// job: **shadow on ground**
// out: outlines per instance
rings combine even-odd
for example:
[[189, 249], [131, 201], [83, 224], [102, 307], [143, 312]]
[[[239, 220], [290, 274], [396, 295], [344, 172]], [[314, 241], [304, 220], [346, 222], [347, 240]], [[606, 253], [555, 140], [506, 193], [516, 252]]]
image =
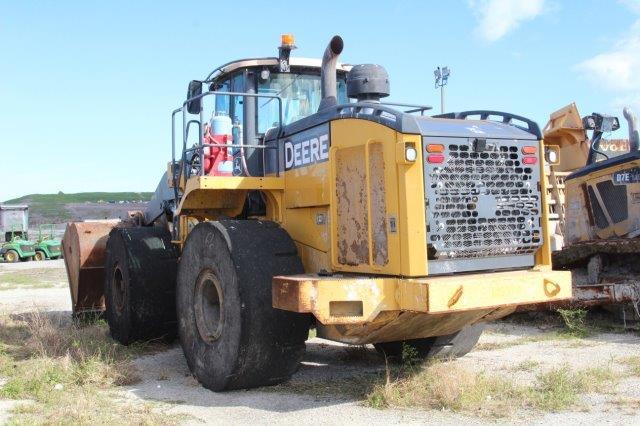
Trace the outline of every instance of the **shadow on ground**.
[[212, 392], [202, 387], [190, 374], [180, 346], [176, 344], [166, 351], [139, 358], [134, 362], [142, 377], [142, 382], [128, 388], [129, 393], [140, 399], [208, 407], [244, 407], [275, 412], [288, 412], [364, 400], [377, 384], [384, 384], [385, 370], [384, 362], [371, 347], [361, 347], [353, 348], [316, 338], [307, 341], [307, 352], [299, 369], [290, 381], [276, 386], [246, 390], [223, 392]]

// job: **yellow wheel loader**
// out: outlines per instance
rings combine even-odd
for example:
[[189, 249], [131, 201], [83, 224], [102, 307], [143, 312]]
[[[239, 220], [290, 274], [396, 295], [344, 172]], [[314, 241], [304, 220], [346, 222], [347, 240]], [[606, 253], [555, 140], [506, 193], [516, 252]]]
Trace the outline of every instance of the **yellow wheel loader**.
[[638, 270], [640, 255], [640, 200], [640, 147], [637, 119], [628, 107], [623, 110], [628, 123], [629, 139], [604, 140], [604, 135], [620, 128], [618, 117], [595, 113], [581, 118], [575, 104], [570, 104], [552, 114], [544, 132], [547, 155], [554, 157], [547, 168], [553, 256], [554, 267], [573, 270], [574, 298], [569, 304], [577, 306], [630, 303], [635, 307], [635, 314], [639, 317], [640, 288]]
[[484, 323], [512, 313], [519, 305], [560, 301], [572, 297], [569, 272], [552, 270], [542, 141], [539, 127], [528, 119], [505, 113], [481, 111], [426, 117], [427, 106], [383, 102], [390, 91], [388, 75], [382, 66], [369, 64], [349, 66], [337, 62], [344, 45], [339, 35], [332, 38], [321, 60], [290, 57], [294, 39], [285, 35], [277, 57], [236, 60], [216, 69], [204, 79], [190, 82], [186, 102], [172, 112], [173, 157], [146, 211], [118, 223], [71, 223], [66, 232], [64, 246], [75, 315], [105, 309], [112, 336], [123, 343], [177, 334], [192, 373], [206, 387], [215, 391], [276, 384], [288, 379], [300, 363], [310, 326], [315, 326], [319, 337], [349, 344], [371, 344], [389, 357], [400, 356], [404, 345], [412, 346], [422, 358], [462, 356], [476, 344]]

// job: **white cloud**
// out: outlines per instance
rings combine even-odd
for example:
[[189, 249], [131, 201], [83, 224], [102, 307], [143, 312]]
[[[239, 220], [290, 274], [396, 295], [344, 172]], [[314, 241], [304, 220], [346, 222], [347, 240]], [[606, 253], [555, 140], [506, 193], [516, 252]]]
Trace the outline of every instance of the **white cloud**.
[[619, 2], [626, 6], [634, 12], [638, 14], [640, 14], [640, 0], [619, 0]]
[[518, 27], [522, 22], [534, 19], [544, 11], [545, 0], [470, 0], [469, 5], [478, 17], [479, 21], [476, 30], [481, 37], [490, 42], [496, 41]]
[[614, 101], [614, 105], [632, 105], [637, 111], [640, 107], [640, 18], [634, 24], [618, 41], [614, 43], [609, 51], [598, 54], [577, 64], [575, 68], [583, 77], [591, 81], [594, 85], [602, 87], [613, 92], [617, 97]]
[[597, 83], [605, 86], [609, 89], [622, 91], [627, 90], [640, 89], [640, 20], [638, 20], [627, 33], [618, 40], [612, 47], [610, 51], [601, 53], [578, 64], [576, 68], [586, 77]]

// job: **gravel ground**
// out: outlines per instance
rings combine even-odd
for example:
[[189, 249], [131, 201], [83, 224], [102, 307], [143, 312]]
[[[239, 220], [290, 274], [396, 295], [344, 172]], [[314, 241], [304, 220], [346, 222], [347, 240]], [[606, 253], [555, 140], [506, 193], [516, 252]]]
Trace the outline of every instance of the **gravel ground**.
[[[497, 422], [438, 410], [378, 410], [366, 407], [358, 400], [334, 394], [307, 392], [299, 392], [300, 386], [322, 381], [337, 386], [364, 375], [380, 373], [384, 368], [372, 349], [353, 357], [344, 345], [315, 338], [308, 341], [307, 354], [301, 367], [290, 383], [269, 389], [216, 393], [203, 389], [190, 375], [179, 345], [175, 345], [167, 350], [137, 359], [135, 363], [142, 376], [142, 381], [122, 391], [123, 397], [131, 401], [154, 402], [171, 414], [185, 414], [185, 424], [215, 423], [270, 424], [275, 422], [290, 424], [450, 424], [483, 424]], [[542, 323], [531, 326], [501, 322], [490, 325], [482, 337], [478, 349], [455, 362], [476, 370], [483, 370], [489, 374], [504, 374], [523, 384], [532, 381], [539, 372], [565, 365], [578, 369], [605, 365], [616, 371], [624, 371], [619, 359], [626, 356], [640, 354], [640, 336], [636, 333], [601, 333], [582, 339], [547, 339], [522, 343], [522, 339], [534, 339], [548, 333], [549, 327]], [[549, 424], [640, 424], [640, 377], [625, 377], [606, 395], [595, 394], [583, 396], [581, 407], [574, 410], [547, 414], [520, 411], [515, 417], [497, 421], [503, 423]], [[68, 289], [60, 284], [53, 288], [0, 290], [0, 313], [12, 313], [41, 309], [71, 313]], [[44, 274], [54, 281], [62, 276], [64, 267], [62, 261], [0, 264], [0, 274], [19, 270], [41, 278]], [[0, 424], [7, 421], [7, 412], [14, 403], [0, 400]], [[514, 367], [522, 363], [536, 364], [535, 369], [521, 371]]]

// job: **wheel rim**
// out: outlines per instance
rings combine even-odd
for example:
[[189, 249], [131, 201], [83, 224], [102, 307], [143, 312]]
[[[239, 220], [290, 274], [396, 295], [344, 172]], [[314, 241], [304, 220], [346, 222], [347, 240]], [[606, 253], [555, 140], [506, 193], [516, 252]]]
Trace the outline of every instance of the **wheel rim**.
[[199, 276], [196, 283], [194, 298], [195, 306], [195, 315], [197, 328], [202, 340], [208, 343], [212, 343], [219, 338], [222, 332], [224, 324], [224, 317], [223, 292], [219, 281], [215, 275], [211, 270], [203, 270]]
[[113, 293], [113, 297], [115, 304], [116, 312], [120, 313], [123, 311], [125, 303], [125, 288], [123, 276], [121, 269], [117, 265], [114, 270], [112, 283]]
[[6, 256], [6, 261], [9, 262], [15, 262], [17, 258], [16, 254], [12, 252], [7, 252], [5, 256]]
[[37, 252], [35, 255], [35, 260], [38, 261], [42, 261], [44, 258], [44, 256], [42, 252]]

